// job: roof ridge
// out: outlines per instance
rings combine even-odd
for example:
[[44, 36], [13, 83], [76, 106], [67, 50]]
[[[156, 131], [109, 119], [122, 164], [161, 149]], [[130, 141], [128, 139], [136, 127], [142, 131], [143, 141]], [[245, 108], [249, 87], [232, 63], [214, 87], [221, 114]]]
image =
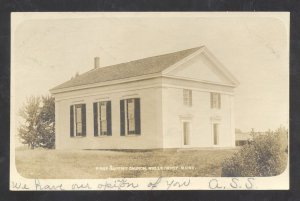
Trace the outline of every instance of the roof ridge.
[[[199, 46], [197, 47], [191, 48], [183, 50], [147, 57], [142, 58], [121, 63], [91, 69], [70, 80], [67, 81], [51, 89], [50, 91], [54, 89], [63, 88], [98, 82], [101, 82], [113, 79], [122, 79], [126, 77], [139, 76], [139, 75], [148, 74], [160, 71], [173, 64], [171, 63], [176, 62], [196, 52], [206, 46]], [[112, 69], [112, 73], [108, 73], [108, 69]], [[137, 69], [137, 65], [140, 66], [140, 65], [144, 66]]]
[[137, 59], [125, 62], [119, 63], [114, 64], [101, 67], [94, 68], [84, 73], [85, 75], [85, 73], [93, 71], [98, 69], [102, 69], [108, 67], [110, 67], [118, 65], [126, 64], [132, 62], [136, 62], [141, 60], [154, 58], [156, 57], [165, 56], [173, 54], [182, 52], [194, 49], [197, 50], [195, 49], [200, 49], [204, 47], [205, 46], [198, 46], [196, 47], [182, 50], [169, 53], [161, 54], [153, 56], [140, 58], [141, 59]]

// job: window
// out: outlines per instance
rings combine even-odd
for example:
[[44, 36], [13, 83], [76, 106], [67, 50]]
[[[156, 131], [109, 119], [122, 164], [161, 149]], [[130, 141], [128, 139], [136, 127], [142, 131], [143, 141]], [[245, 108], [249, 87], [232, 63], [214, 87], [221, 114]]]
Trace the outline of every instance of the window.
[[127, 102], [127, 114], [128, 130], [128, 134], [135, 134], [135, 111], [134, 113], [135, 108], [134, 99], [128, 99]]
[[189, 122], [183, 122], [183, 133], [184, 137], [183, 135], [184, 141], [184, 145], [189, 145], [190, 144], [189, 140], [189, 136], [190, 130]]
[[84, 104], [77, 104], [75, 105], [71, 105], [70, 108], [70, 135], [71, 137], [78, 136], [86, 136], [86, 105]]
[[219, 124], [215, 123], [213, 125], [213, 143], [214, 145], [218, 145], [219, 143]]
[[184, 105], [191, 106], [192, 106], [192, 90], [184, 89], [183, 90], [183, 101]]
[[93, 102], [94, 121], [94, 136], [110, 136], [112, 135], [111, 128], [111, 101], [103, 101], [94, 103]]
[[211, 108], [215, 108], [220, 109], [221, 107], [221, 94], [219, 93], [211, 93]]
[[139, 135], [141, 134], [140, 121], [140, 99], [138, 98], [130, 98], [132, 99], [128, 99], [122, 100], [120, 102], [120, 110], [121, 132], [121, 136], [130, 135]]

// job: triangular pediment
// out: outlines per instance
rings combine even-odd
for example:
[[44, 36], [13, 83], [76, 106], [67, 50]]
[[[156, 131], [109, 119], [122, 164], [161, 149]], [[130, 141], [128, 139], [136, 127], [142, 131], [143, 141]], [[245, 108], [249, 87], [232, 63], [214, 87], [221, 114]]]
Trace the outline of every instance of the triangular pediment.
[[218, 61], [216, 59], [211, 53], [204, 49], [196, 53], [190, 57], [171, 67], [164, 72], [165, 75], [183, 78], [212, 83], [230, 85], [234, 86], [238, 84], [238, 82], [222, 64]]

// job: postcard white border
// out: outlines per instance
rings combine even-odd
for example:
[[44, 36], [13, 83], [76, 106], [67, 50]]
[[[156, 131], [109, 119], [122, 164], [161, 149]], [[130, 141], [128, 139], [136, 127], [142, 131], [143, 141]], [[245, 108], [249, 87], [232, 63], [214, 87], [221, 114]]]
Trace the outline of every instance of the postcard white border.
[[[155, 184], [159, 178], [126, 178], [126, 182], [131, 183], [138, 184], [137, 188], [123, 186], [123, 187], [104, 188], [106, 183], [114, 185], [115, 181], [124, 179], [123, 178], [105, 179], [28, 179], [23, 177], [17, 172], [15, 164], [15, 135], [10, 134], [10, 190], [15, 191], [61, 190], [59, 188], [60, 184], [64, 190], [150, 190], [289, 190], [289, 168], [290, 152], [288, 158], [288, 164], [286, 170], [280, 175], [272, 177], [238, 177], [234, 178], [228, 177], [176, 177], [162, 178], [158, 185], [154, 187], [150, 184]], [[13, 57], [14, 47], [14, 32], [18, 24], [26, 20], [39, 19], [81, 18], [106, 17], [110, 16], [121, 17], [149, 17], [153, 16], [168, 17], [174, 17], [180, 15], [180, 17], [207, 17], [211, 18], [220, 17], [270, 17], [280, 19], [286, 27], [288, 37], [289, 36], [290, 16], [289, 12], [203, 12], [186, 12], [182, 13], [178, 12], [149, 12], [145, 13], [121, 12], [114, 13], [110, 12], [101, 13], [97, 12], [42, 12], [15, 12], [11, 14], [11, 56], [11, 108], [10, 112], [11, 116], [10, 127], [11, 133], [15, 133], [15, 122], [14, 115], [16, 112], [14, 106], [14, 81], [13, 77], [14, 73], [14, 61]], [[178, 182], [182, 184], [189, 181], [189, 185], [175, 186], [168, 188], [167, 182], [171, 183], [173, 181]], [[253, 186], [251, 188], [247, 188], [246, 183], [249, 187], [249, 180]], [[50, 186], [58, 188], [56, 189], [51, 189]], [[237, 183], [238, 187], [232, 187]], [[40, 185], [36, 185], [37, 181]], [[40, 186], [45, 188], [42, 190]], [[89, 188], [86, 187], [88, 183]]]

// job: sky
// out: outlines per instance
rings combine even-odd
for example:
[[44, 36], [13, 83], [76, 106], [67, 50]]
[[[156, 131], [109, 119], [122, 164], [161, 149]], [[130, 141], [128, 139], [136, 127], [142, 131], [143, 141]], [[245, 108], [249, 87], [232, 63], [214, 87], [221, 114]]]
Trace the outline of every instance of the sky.
[[12, 79], [11, 83], [12, 97], [11, 96], [13, 120], [20, 121], [17, 112], [30, 95], [48, 95], [50, 89], [68, 80], [77, 73], [81, 74], [93, 68], [94, 57], [100, 56], [100, 66], [105, 66], [205, 45], [232, 74], [239, 80], [240, 84], [235, 90], [235, 117], [236, 127], [244, 131], [248, 131], [252, 128], [261, 131], [277, 128], [281, 125], [288, 127], [289, 113], [289, 16], [285, 13], [227, 13], [146, 13], [59, 13], [14, 13], [12, 17]]

